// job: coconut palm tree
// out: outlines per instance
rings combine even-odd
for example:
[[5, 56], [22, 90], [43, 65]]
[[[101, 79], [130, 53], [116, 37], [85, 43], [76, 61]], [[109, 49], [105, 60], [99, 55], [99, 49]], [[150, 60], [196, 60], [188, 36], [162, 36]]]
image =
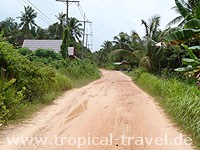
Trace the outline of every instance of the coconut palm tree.
[[158, 27], [160, 26], [160, 16], [154, 15], [156, 16], [151, 17], [148, 21], [142, 20], [142, 25], [144, 25], [145, 29], [145, 34], [146, 32], [145, 39], [148, 40], [152, 40], [152, 41], [157, 37], [155, 36], [157, 31], [158, 31]]
[[66, 14], [65, 14], [62, 12], [58, 14], [59, 15], [55, 17], [57, 18], [59, 22], [55, 23], [54, 26], [56, 27], [57, 33], [57, 37], [58, 39], [62, 39], [65, 26], [66, 16]]
[[144, 25], [146, 34], [144, 38], [146, 50], [145, 62], [146, 61], [148, 60], [150, 68], [148, 69], [152, 70], [156, 70], [157, 68], [157, 66], [160, 60], [160, 56], [162, 52], [161, 50], [163, 49], [157, 49], [155, 45], [158, 41], [159, 31], [158, 27], [160, 26], [160, 16], [155, 15], [155, 16], [152, 17], [147, 21], [142, 20], [142, 25]]
[[127, 33], [121, 32], [120, 31], [119, 35], [115, 36], [114, 39], [113, 44], [114, 42], [114, 48], [117, 49], [131, 50], [130, 46], [131, 40], [130, 42], [130, 37]]
[[80, 38], [82, 37], [83, 33], [83, 29], [80, 27], [82, 27], [82, 23], [79, 22], [76, 18], [72, 17], [73, 18], [69, 18], [69, 26], [68, 24], [70, 32], [72, 37], [74, 41], [76, 41], [80, 42]]
[[106, 50], [109, 54], [111, 52], [113, 47], [113, 43], [110, 41], [104, 41], [102, 45], [101, 44], [102, 49]]
[[25, 11], [24, 12], [20, 12], [22, 13], [20, 17], [17, 18], [20, 18], [21, 23], [19, 25], [20, 28], [22, 28], [22, 30], [25, 36], [28, 37], [30, 36], [30, 31], [32, 27], [33, 29], [33, 27], [38, 25], [36, 24], [34, 19], [37, 17], [37, 14], [33, 8], [29, 6], [25, 7], [27, 6], [24, 6]]

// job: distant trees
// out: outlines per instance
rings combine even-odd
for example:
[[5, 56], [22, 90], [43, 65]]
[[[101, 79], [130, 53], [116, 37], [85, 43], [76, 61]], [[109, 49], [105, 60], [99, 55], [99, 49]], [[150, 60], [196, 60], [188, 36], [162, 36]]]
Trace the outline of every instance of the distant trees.
[[175, 0], [176, 5], [176, 9], [180, 16], [175, 19], [169, 24], [179, 22], [178, 26], [173, 28], [169, 28], [162, 31], [159, 29], [160, 23], [160, 16], [156, 15], [147, 20], [141, 20], [143, 26], [145, 30], [145, 34], [142, 38], [134, 29], [129, 36], [129, 34], [122, 32], [120, 32], [118, 36], [114, 36], [114, 40], [111, 45], [112, 45], [111, 51], [108, 51], [107, 45], [108, 41], [104, 42], [102, 47], [101, 47], [100, 51], [95, 52], [95, 57], [97, 61], [100, 66], [108, 66], [112, 63], [117, 61], [121, 61], [125, 60], [132, 63], [136, 62], [138, 66], [144, 67], [149, 71], [158, 74], [166, 76], [177, 75], [178, 77], [177, 71], [182, 72], [180, 75], [182, 79], [184, 74], [187, 77], [196, 77], [199, 85], [200, 85], [200, 52], [199, 54], [200, 46], [200, 0], [189, 0], [186, 2], [183, 0]]
[[7, 18], [3, 21], [0, 22], [0, 32], [2, 32], [4, 39], [15, 45], [18, 45], [22, 36], [22, 34], [20, 30], [19, 31], [19, 26], [17, 22], [13, 18], [9, 17], [10, 18]]
[[[21, 46], [23, 42], [23, 40], [27, 38], [32, 39], [63, 39], [64, 37], [64, 31], [67, 25], [66, 24], [66, 16], [67, 15], [62, 12], [60, 13], [55, 17], [59, 20], [57, 22], [50, 25], [49, 26], [49, 27], [45, 29], [41, 27], [36, 24], [35, 20], [37, 17], [37, 13], [32, 7], [29, 6], [25, 7], [23, 12], [21, 12], [21, 16], [16, 18], [20, 19], [20, 23], [19, 24], [12, 18], [7, 18], [4, 20], [0, 22], [0, 33], [2, 33], [3, 38], [16, 46]], [[69, 36], [72, 41], [80, 43], [81, 39], [79, 39], [83, 36], [83, 32], [82, 25], [77, 19], [73, 17], [74, 18], [69, 18], [68, 31], [69, 29]], [[80, 47], [81, 49], [81, 46], [77, 46]]]
[[141, 20], [142, 24], [145, 28], [145, 36], [141, 38], [137, 32], [133, 30], [130, 35], [126, 33], [122, 32], [119, 33], [119, 35], [113, 37], [114, 41], [105, 41], [102, 46], [100, 51], [95, 53], [97, 60], [98, 58], [98, 63], [102, 65], [106, 65], [106, 63], [110, 63], [112, 61], [118, 61], [127, 60], [132, 63], [132, 64], [137, 66], [140, 65], [146, 68], [151, 71], [157, 70], [161, 70], [160, 69], [161, 64], [160, 64], [162, 52], [163, 52], [161, 48], [156, 47], [156, 45], [161, 39], [160, 37], [162, 32], [159, 30], [160, 22], [160, 16], [155, 15], [148, 20], [149, 21]]

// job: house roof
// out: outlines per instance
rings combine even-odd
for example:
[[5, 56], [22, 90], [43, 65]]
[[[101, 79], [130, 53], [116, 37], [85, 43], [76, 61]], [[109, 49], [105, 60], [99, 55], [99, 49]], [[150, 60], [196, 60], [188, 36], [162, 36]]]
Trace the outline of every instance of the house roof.
[[44, 49], [48, 49], [52, 50], [56, 52], [60, 52], [60, 48], [62, 43], [62, 40], [31, 40], [25, 39], [27, 40], [24, 40], [22, 47], [25, 48], [29, 48], [29, 49], [34, 51], [35, 50], [39, 49], [40, 48]]

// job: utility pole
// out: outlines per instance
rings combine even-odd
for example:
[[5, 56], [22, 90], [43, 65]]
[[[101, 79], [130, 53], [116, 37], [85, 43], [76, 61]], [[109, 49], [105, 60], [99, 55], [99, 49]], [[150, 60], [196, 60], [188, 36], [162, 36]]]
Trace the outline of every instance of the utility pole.
[[[84, 50], [85, 38], [85, 34], [86, 36], [85, 32], [86, 28], [86, 23], [93, 23], [91, 21], [87, 20], [86, 21], [85, 12], [84, 15], [84, 21], [80, 21], [78, 22], [83, 22], [84, 25], [83, 34], [82, 49], [82, 60], [84, 57], [83, 53], [84, 55]], [[86, 46], [87, 48], [87, 43]]]
[[88, 41], [88, 36], [92, 34], [86, 34], [86, 48], [90, 47], [89, 46]]
[[69, 3], [72, 2], [70, 3], [76, 2], [74, 3], [79, 3], [81, 1], [73, 0], [55, 0], [61, 2], [66, 2], [66, 22], [68, 26], [69, 21], [68, 23], [69, 15]]

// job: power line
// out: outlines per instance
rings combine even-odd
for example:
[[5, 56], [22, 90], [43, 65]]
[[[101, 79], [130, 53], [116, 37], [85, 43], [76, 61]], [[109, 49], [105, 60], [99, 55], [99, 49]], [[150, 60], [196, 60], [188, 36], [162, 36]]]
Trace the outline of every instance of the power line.
[[[44, 16], [39, 13], [38, 14], [39, 16], [38, 17], [43, 21], [49, 25], [50, 24], [52, 23], [44, 17]], [[22, 0], [28, 7], [29, 5], [30, 4], [26, 2], [28, 1]], [[24, 7], [24, 4], [23, 5]]]
[[37, 8], [33, 3], [28, 0], [27, 1], [37, 10], [46, 18], [51, 22], [53, 23], [55, 21], [52, 20], [46, 15], [41, 11], [39, 11], [41, 10]]
[[[39, 16], [38, 17], [39, 17], [39, 19], [41, 19], [44, 22], [49, 25], [51, 23], [48, 20], [46, 20], [47, 19], [42, 16], [38, 12]], [[19, 0], [17, 0], [22, 6], [29, 5], [26, 1], [23, 0], [23, 2]], [[25, 2], [23, 3], [23, 2]], [[25, 3], [25, 4], [24, 4]]]
[[61, 2], [66, 2], [66, 21], [68, 26], [68, 21], [69, 15], [68, 17], [69, 13], [69, 3], [75, 3], [73, 2], [78, 3], [81, 1], [75, 0], [71, 1], [73, 0], [55, 0]]
[[80, 13], [84, 20], [86, 18], [85, 15], [85, 14], [82, 10], [80, 6], [80, 4], [76, 4]]

